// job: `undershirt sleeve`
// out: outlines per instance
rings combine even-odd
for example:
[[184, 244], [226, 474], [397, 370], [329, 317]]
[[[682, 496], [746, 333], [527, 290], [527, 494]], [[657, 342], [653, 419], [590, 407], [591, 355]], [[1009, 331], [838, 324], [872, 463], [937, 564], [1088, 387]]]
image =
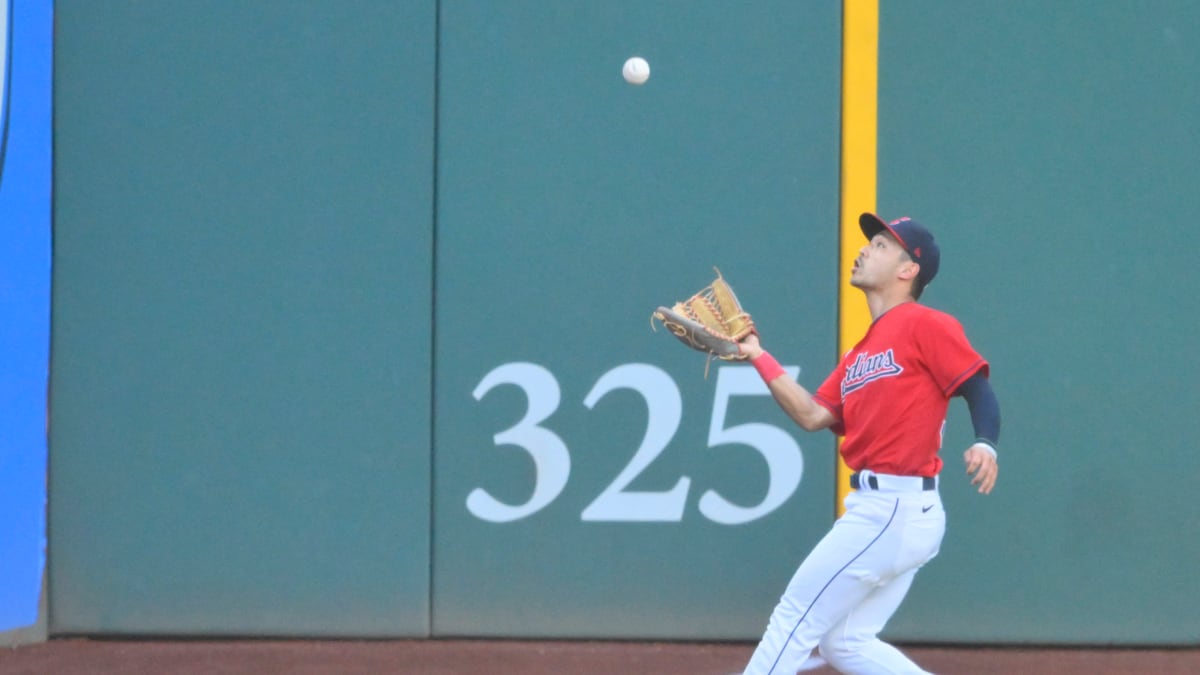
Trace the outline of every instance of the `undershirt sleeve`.
[[1000, 410], [998, 400], [988, 379], [983, 372], [977, 372], [958, 387], [953, 395], [963, 397], [967, 402], [976, 438], [987, 442], [995, 448], [998, 443], [1000, 428]]

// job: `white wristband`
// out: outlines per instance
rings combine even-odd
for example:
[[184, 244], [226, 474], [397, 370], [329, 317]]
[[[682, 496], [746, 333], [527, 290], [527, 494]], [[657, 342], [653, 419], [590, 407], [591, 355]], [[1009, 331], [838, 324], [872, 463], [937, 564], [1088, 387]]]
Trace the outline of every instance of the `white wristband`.
[[976, 440], [972, 447], [979, 447], [991, 454], [994, 459], [998, 458], [997, 451], [993, 445], [986, 441], [982, 440]]

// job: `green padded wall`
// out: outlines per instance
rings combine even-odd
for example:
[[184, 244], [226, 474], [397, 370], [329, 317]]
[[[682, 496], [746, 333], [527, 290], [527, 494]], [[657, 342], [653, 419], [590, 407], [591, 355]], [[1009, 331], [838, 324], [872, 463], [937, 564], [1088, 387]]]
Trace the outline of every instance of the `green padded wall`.
[[[719, 265], [757, 318], [766, 345], [811, 388], [836, 361], [840, 3], [418, 0], [411, 2], [105, 3], [59, 0], [56, 6], [54, 248], [50, 471], [50, 630], [55, 634], [603, 637], [755, 640], [797, 563], [829, 525], [833, 512], [833, 437], [797, 431], [745, 366], [705, 361], [648, 324], [651, 311], [696, 291]], [[918, 216], [938, 233], [945, 260], [924, 300], [957, 315], [991, 364], [1004, 413], [999, 490], [985, 499], [970, 490], [958, 455], [972, 437], [964, 404], [954, 404], [946, 433], [948, 537], [886, 632], [900, 641], [1198, 644], [1193, 570], [1200, 567], [1196, 504], [1199, 362], [1191, 354], [1199, 311], [1185, 219], [1199, 174], [1200, 49], [1190, 33], [1200, 14], [1189, 2], [950, 3], [882, 2], [880, 19], [878, 211]], [[653, 76], [639, 88], [620, 79], [621, 62], [635, 53], [649, 59]]]
[[55, 228], [50, 526], [52, 631], [56, 633], [422, 635], [428, 633], [430, 360], [425, 346], [430, 308], [435, 4], [429, 2], [93, 2], [60, 0], [57, 4]]
[[[833, 511], [833, 437], [804, 434], [778, 410], [751, 367], [713, 364], [706, 380], [705, 359], [649, 325], [653, 308], [684, 298], [710, 281], [716, 264], [744, 299], [781, 362], [802, 368], [801, 381], [815, 387], [836, 361], [836, 281], [840, 52], [840, 9], [836, 3], [760, 2], [749, 11], [726, 2], [510, 2], [445, 0], [440, 18], [434, 561], [433, 626], [438, 635], [575, 636], [654, 638], [756, 638], [801, 557], [831, 523]], [[635, 53], [650, 61], [651, 78], [638, 88], [621, 79], [622, 63]]]
[[945, 496], [950, 519], [943, 553], [920, 577], [891, 631], [909, 639], [965, 642], [1200, 643], [1195, 570], [1200, 569], [1200, 503], [1191, 491], [1200, 477], [1195, 441], [1200, 435], [1200, 396], [1193, 384], [1200, 372], [1194, 350], [1200, 309], [1190, 246], [1193, 193], [1200, 182], [1200, 88], [1199, 5], [1189, 2], [1055, 2], [953, 3], [926, 1], [881, 4], [879, 206], [886, 215], [909, 213], [925, 220], [943, 242], [943, 268], [925, 299], [957, 314], [993, 366], [993, 380], [1003, 408], [1000, 479], [995, 493], [982, 499], [957, 477], [972, 428], [961, 403], [947, 431]]

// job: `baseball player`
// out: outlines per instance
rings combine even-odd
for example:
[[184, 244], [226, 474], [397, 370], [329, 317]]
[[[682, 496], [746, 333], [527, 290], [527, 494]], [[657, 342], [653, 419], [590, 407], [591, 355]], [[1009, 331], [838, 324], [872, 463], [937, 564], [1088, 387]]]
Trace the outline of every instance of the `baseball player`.
[[767, 628], [744, 673], [758, 675], [792, 675], [804, 667], [815, 647], [822, 659], [843, 673], [925, 673], [916, 664], [877, 636], [903, 600], [918, 569], [938, 554], [945, 527], [945, 516], [938, 491], [942, 430], [950, 398], [960, 396], [966, 400], [977, 440], [964, 453], [967, 474], [982, 495], [992, 492], [998, 473], [996, 452], [1000, 423], [999, 405], [988, 380], [989, 365], [970, 345], [957, 319], [916, 302], [938, 271], [940, 252], [929, 230], [907, 217], [888, 223], [867, 212], [858, 221], [868, 241], [855, 260], [850, 283], [864, 292], [873, 321], [866, 334], [813, 394], [793, 381], [753, 334], [740, 343], [743, 356], [751, 360], [781, 408], [808, 432], [827, 428], [844, 437], [840, 452], [853, 473], [845, 513], [799, 566], [770, 617]]

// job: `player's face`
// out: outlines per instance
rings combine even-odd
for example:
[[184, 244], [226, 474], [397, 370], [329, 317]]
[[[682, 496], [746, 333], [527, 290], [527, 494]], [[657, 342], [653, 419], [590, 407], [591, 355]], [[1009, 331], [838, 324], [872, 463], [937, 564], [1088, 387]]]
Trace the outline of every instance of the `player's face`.
[[853, 286], [864, 289], [878, 289], [897, 281], [901, 268], [910, 262], [906, 253], [897, 240], [885, 233], [878, 233], [860, 251], [852, 269], [850, 281]]

